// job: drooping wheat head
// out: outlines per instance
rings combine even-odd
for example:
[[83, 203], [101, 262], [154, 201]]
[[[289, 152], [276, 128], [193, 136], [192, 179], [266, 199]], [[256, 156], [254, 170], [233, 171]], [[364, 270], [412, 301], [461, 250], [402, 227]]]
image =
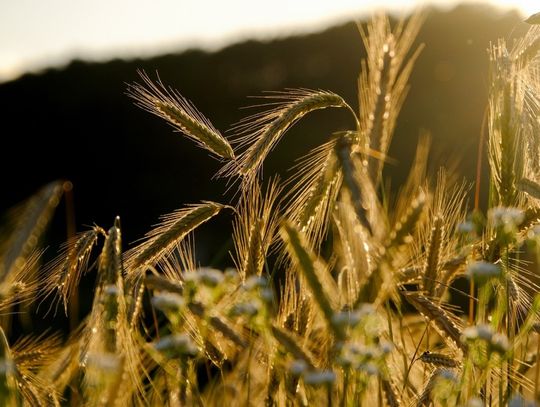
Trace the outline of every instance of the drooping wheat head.
[[156, 84], [143, 72], [138, 72], [144, 84], [131, 84], [128, 90], [128, 95], [134, 99], [138, 106], [151, 113], [166, 120], [174, 127], [197, 143], [200, 147], [204, 148], [219, 157], [226, 160], [233, 160], [235, 157], [233, 149], [225, 137], [214, 127], [210, 121], [199, 112], [193, 104], [179, 93], [171, 88], [167, 88], [159, 79]]

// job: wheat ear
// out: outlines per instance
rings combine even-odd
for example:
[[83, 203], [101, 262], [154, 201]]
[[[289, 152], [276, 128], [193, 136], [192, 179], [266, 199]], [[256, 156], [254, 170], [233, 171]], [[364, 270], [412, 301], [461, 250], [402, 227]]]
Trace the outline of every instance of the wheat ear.
[[267, 383], [268, 381], [266, 392], [266, 396], [264, 402], [265, 407], [274, 407], [277, 403], [279, 391], [281, 380], [279, 372], [273, 364], [270, 364], [269, 369], [267, 374], [268, 376]]
[[[320, 259], [318, 259], [308, 246], [304, 236], [289, 222], [284, 222], [280, 230], [282, 238], [286, 244], [287, 250], [291, 256], [295, 264], [299, 267], [306, 279], [307, 283], [313, 294], [313, 299], [317, 303], [323, 314], [329, 327], [334, 333], [338, 339], [343, 339], [344, 333], [340, 326], [336, 325], [333, 320], [334, 314], [334, 310], [331, 304], [330, 297], [335, 301], [338, 299], [338, 290], [331, 276], [329, 276], [325, 266]], [[324, 282], [325, 288], [322, 287]]]
[[241, 146], [248, 146], [246, 150], [240, 154], [237, 161], [229, 163], [219, 172], [224, 176], [242, 175], [248, 182], [253, 179], [259, 171], [264, 160], [286, 131], [305, 115], [313, 111], [333, 107], [352, 110], [340, 96], [331, 92], [300, 89], [281, 93], [277, 92], [265, 98], [273, 100], [270, 104], [278, 105], [274, 109], [253, 115], [243, 120], [233, 129], [236, 135], [236, 142]]
[[144, 281], [145, 286], [149, 288], [155, 290], [168, 292], [183, 295], [184, 291], [183, 286], [177, 282], [169, 279], [165, 277], [158, 275], [149, 274], [145, 276]]
[[281, 189], [276, 181], [272, 181], [269, 185], [265, 193], [262, 192], [258, 182], [254, 182], [252, 186], [244, 191], [240, 203], [236, 212], [236, 217], [233, 226], [233, 234], [235, 250], [235, 263], [240, 274], [244, 277], [252, 275], [260, 275], [262, 272], [267, 253], [274, 238], [277, 228], [277, 203], [276, 201]]
[[336, 201], [342, 181], [342, 174], [335, 151], [337, 137], [332, 137], [332, 139], [314, 149], [299, 161], [292, 169], [295, 173], [287, 182], [285, 186], [289, 190], [284, 199], [287, 203], [285, 215], [287, 219], [293, 220], [303, 232], [314, 248], [318, 249], [326, 233], [329, 219]]
[[32, 197], [28, 201], [21, 212], [16, 225], [15, 230], [7, 240], [0, 264], [0, 282], [8, 274], [20, 265], [24, 264], [26, 259], [36, 250], [40, 238], [45, 230], [64, 191], [62, 182], [56, 181], [45, 186]]
[[[389, 281], [395, 277], [389, 270], [388, 266], [391, 261], [391, 252], [411, 240], [410, 236], [413, 232], [423, 213], [427, 200], [424, 192], [420, 189], [408, 210], [394, 226], [384, 244], [379, 250], [380, 261], [369, 275], [358, 294], [354, 303], [355, 308], [363, 301], [371, 302], [385, 297], [388, 293], [388, 289], [382, 291], [380, 287], [395, 287]], [[404, 276], [401, 274], [396, 277], [403, 280]]]
[[71, 242], [66, 245], [64, 251], [54, 260], [45, 267], [45, 284], [46, 298], [51, 294], [58, 294], [60, 298], [63, 302], [66, 315], [68, 302], [73, 290], [77, 289], [81, 276], [86, 272], [89, 259], [93, 248], [97, 241], [100, 234], [105, 235], [105, 232], [100, 228], [96, 226], [89, 230], [80, 234]]
[[[133, 400], [142, 400], [144, 392], [142, 366], [140, 349], [131, 331], [127, 316], [127, 307], [124, 286], [124, 271], [122, 253], [122, 242], [119, 218], [115, 218], [115, 225], [108, 230], [99, 260], [97, 287], [91, 311], [82, 340], [85, 345], [82, 350], [84, 365], [84, 380], [85, 392], [91, 405], [118, 405]], [[122, 382], [122, 392], [116, 391]]]
[[[423, 16], [417, 12], [406, 25], [402, 20], [392, 32], [388, 18], [382, 15], [375, 16], [367, 27], [367, 31], [359, 27], [360, 33], [366, 49], [367, 59], [362, 62], [362, 67], [358, 82], [358, 89], [360, 112], [360, 130], [363, 135], [366, 146], [385, 155], [388, 150], [398, 115], [408, 90], [407, 84], [412, 68], [421, 48], [417, 49], [410, 58], [406, 58], [423, 21]], [[368, 159], [368, 172], [375, 187], [379, 184], [383, 163], [379, 160]]]
[[345, 200], [338, 204], [333, 218], [339, 237], [340, 259], [342, 264], [340, 276], [338, 280], [340, 291], [344, 297], [346, 305], [353, 306], [355, 299], [357, 298], [360, 287], [370, 273], [372, 268], [372, 260], [370, 252], [370, 243], [366, 232], [362, 227], [349, 201]]
[[462, 332], [451, 316], [440, 306], [421, 294], [414, 292], [405, 292], [404, 295], [405, 299], [419, 312], [426, 318], [434, 323], [435, 326], [440, 333], [441, 338], [445, 339], [448, 338], [459, 348], [465, 352], [467, 352], [467, 346], [461, 339]]
[[28, 301], [35, 299], [41, 288], [41, 283], [37, 270], [40, 258], [44, 251], [35, 251], [17, 264], [12, 270], [0, 283], [0, 312], [7, 314], [11, 311], [13, 306], [17, 304], [24, 304]]
[[358, 218], [363, 227], [371, 234], [373, 234], [372, 225], [367, 217], [371, 214], [367, 212], [373, 207], [372, 203], [374, 195], [373, 188], [369, 179], [366, 175], [363, 167], [357, 156], [353, 156], [352, 144], [353, 140], [351, 137], [343, 136], [338, 139], [336, 146], [337, 157], [343, 174], [344, 183], [349, 194], [351, 202]]
[[118, 318], [125, 318], [124, 288], [123, 279], [122, 254], [121, 243], [121, 234], [120, 230], [116, 225], [109, 229], [99, 261], [98, 278], [98, 288], [95, 295], [100, 303], [99, 307], [102, 311], [102, 315], [98, 319], [100, 322], [103, 317], [103, 332], [105, 348], [106, 352], [113, 354], [117, 351], [118, 342], [117, 337], [118, 333], [116, 331], [120, 328]]
[[157, 85], [143, 72], [138, 72], [143, 81], [143, 85], [137, 84], [130, 85], [128, 89], [128, 95], [133, 98], [138, 106], [151, 113], [166, 120], [174, 127], [193, 140], [200, 146], [220, 157], [229, 160], [231, 160], [235, 158], [233, 149], [227, 140], [214, 127], [209, 120], [200, 113], [192, 103], [176, 91], [170, 88], [166, 88], [158, 79]]
[[296, 337], [293, 333], [285, 331], [285, 330], [274, 325], [271, 328], [271, 330], [273, 335], [280, 344], [292, 355], [297, 359], [304, 360], [310, 369], [315, 369], [317, 365], [313, 356], [308, 350], [304, 349], [300, 342], [300, 338]]
[[512, 50], [511, 57], [514, 63], [521, 69], [529, 67], [533, 61], [537, 59], [540, 52], [540, 27], [532, 27], [527, 33], [526, 35], [518, 40], [514, 49]]
[[530, 166], [527, 157], [527, 140], [538, 135], [529, 133], [537, 124], [540, 101], [535, 87], [531, 86], [532, 82], [529, 69], [524, 69], [513, 56], [520, 51], [523, 45], [519, 43], [509, 52], [503, 39], [496, 44], [490, 48], [490, 73], [491, 85], [489, 103], [489, 154], [493, 185], [493, 200], [492, 205], [513, 206], [518, 204], [519, 198], [517, 184], [526, 175]]
[[43, 334], [37, 336], [26, 336], [16, 341], [11, 348], [14, 365], [16, 366], [16, 379], [20, 382], [19, 388], [23, 389], [23, 396], [30, 405], [41, 406], [51, 405], [59, 406], [60, 394], [48, 377], [44, 377], [39, 371], [45, 368], [55, 360], [61, 347], [61, 338], [60, 334], [55, 334], [47, 336]]
[[[382, 378], [381, 381], [382, 389], [385, 396], [386, 401], [389, 407], [401, 407], [402, 403], [396, 392], [393, 384], [390, 378]], [[348, 391], [345, 388], [344, 391]]]
[[[118, 282], [123, 280], [122, 247], [121, 232], [119, 226], [115, 225], [108, 230], [106, 239], [105, 240], [102, 252], [99, 259], [99, 279], [105, 283], [103, 284], [117, 284]], [[117, 217], [115, 223], [119, 224], [119, 218]]]
[[193, 230], [219, 213], [224, 206], [217, 203], [207, 201], [197, 205], [193, 205], [187, 208], [179, 210], [171, 214], [162, 217], [163, 221], [160, 225], [151, 231], [146, 236], [146, 241], [129, 251], [127, 255], [127, 262], [129, 270], [133, 271], [142, 266], [153, 265], [163, 257], [169, 254], [180, 241]]
[[540, 199], [540, 184], [532, 180], [526, 178], [522, 178], [518, 183], [518, 187], [520, 191], [527, 193], [530, 196], [536, 199]]
[[[227, 321], [222, 319], [218, 316], [210, 316], [208, 319], [209, 324], [217, 331], [221, 333], [223, 337], [227, 338], [237, 345], [241, 348], [246, 348], [248, 345], [244, 339], [237, 333], [235, 332], [235, 328], [229, 325]], [[200, 318], [205, 318], [205, 308], [203, 304], [197, 302], [188, 304], [188, 308], [191, 313], [196, 316]]]
[[418, 359], [424, 363], [432, 365], [436, 367], [441, 367], [454, 368], [460, 365], [459, 361], [447, 355], [425, 351]]
[[416, 196], [408, 210], [403, 216], [395, 225], [392, 231], [391, 231], [382, 251], [383, 254], [390, 249], [399, 247], [410, 240], [409, 236], [413, 231], [421, 216], [424, 210], [427, 200], [425, 193], [421, 190]]

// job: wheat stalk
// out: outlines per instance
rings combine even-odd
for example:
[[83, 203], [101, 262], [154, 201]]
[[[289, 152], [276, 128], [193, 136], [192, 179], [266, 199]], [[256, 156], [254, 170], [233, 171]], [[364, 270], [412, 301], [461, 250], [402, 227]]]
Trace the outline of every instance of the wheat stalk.
[[284, 199], [287, 204], [285, 216], [295, 222], [305, 235], [308, 240], [315, 248], [319, 247], [327, 231], [328, 221], [330, 217], [342, 183], [342, 176], [335, 150], [337, 137], [332, 137], [332, 139], [314, 149], [296, 164], [292, 169], [296, 173], [285, 183], [285, 188], [290, 188]]
[[289, 253], [302, 272], [313, 294], [313, 299], [317, 303], [323, 314], [329, 327], [334, 333], [338, 339], [342, 339], [344, 334], [340, 326], [336, 325], [333, 320], [335, 312], [331, 304], [331, 298], [333, 302], [339, 299], [337, 295], [338, 290], [330, 276], [327, 276], [326, 267], [314, 254], [308, 247], [304, 237], [290, 222], [284, 222], [281, 227], [280, 231], [282, 238], [286, 244]]

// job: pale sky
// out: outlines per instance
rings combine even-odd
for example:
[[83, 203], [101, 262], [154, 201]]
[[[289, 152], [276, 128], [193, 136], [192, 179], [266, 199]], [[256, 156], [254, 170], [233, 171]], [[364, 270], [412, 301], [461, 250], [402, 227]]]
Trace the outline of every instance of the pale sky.
[[[333, 24], [357, 18], [383, 6], [391, 12], [405, 12], [420, 4], [434, 4], [445, 6], [456, 4], [456, 0], [272, 0], [31, 0], [0, 0], [0, 82], [12, 79], [27, 71], [34, 71], [51, 66], [59, 66], [74, 58], [89, 60], [105, 60], [117, 57], [125, 58], [156, 55], [166, 52], [173, 52], [192, 47], [198, 47], [213, 50], [243, 39], [280, 37], [289, 34], [315, 31]], [[498, 6], [519, 8], [525, 16], [540, 11], [540, 0], [486, 0]]]

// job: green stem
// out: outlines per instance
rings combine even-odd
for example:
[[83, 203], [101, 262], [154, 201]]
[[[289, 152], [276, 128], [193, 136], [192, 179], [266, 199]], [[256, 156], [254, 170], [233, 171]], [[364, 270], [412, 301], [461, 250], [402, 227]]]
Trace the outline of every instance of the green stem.
[[340, 405], [341, 407], [345, 407], [347, 403], [347, 392], [349, 384], [349, 375], [350, 369], [346, 367], [344, 374], [344, 378], [342, 394]]
[[182, 406], [186, 405], [187, 398], [188, 378], [187, 379], [188, 371], [188, 362], [186, 357], [182, 357], [180, 360], [180, 385], [179, 400]]

